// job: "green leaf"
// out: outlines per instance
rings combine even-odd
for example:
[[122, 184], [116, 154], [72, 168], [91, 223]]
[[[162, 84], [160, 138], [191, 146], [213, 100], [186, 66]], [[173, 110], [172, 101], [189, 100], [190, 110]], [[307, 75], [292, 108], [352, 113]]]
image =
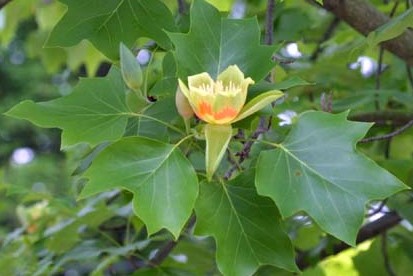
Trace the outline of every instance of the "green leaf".
[[225, 275], [251, 275], [257, 270], [259, 266], [269, 264], [293, 271], [298, 270], [295, 264], [293, 250], [288, 235], [284, 232], [280, 222], [279, 214], [274, 204], [268, 199], [257, 195], [253, 184], [253, 174], [243, 174], [228, 183], [210, 183], [202, 182], [200, 188], [200, 195], [196, 204], [195, 209], [197, 216], [197, 222], [195, 234], [214, 236], [217, 246], [216, 256], [219, 269]]
[[267, 105], [275, 101], [284, 96], [284, 95], [281, 91], [275, 90], [263, 93], [249, 101], [242, 109], [237, 117], [233, 122], [236, 122], [245, 118], [249, 116], [263, 108]]
[[218, 167], [225, 153], [229, 143], [232, 136], [232, 129], [231, 125], [220, 125], [206, 124], [205, 126], [206, 150], [206, 167], [207, 177], [210, 182], [214, 173]]
[[93, 146], [105, 141], [115, 141], [122, 137], [127, 123], [128, 116], [132, 116], [125, 102], [125, 88], [119, 71], [113, 68], [105, 78], [99, 78], [81, 79], [79, 83], [71, 94], [67, 96], [46, 102], [35, 103], [32, 101], [24, 101], [20, 103], [7, 112], [6, 115], [21, 119], [25, 119], [39, 126], [48, 128], [57, 127], [63, 130], [62, 137], [62, 148], [82, 142], [86, 142]]
[[238, 20], [222, 18], [218, 10], [203, 0], [194, 0], [191, 10], [191, 26], [188, 34], [176, 33], [167, 33], [175, 46], [175, 56], [177, 63], [179, 77], [184, 79], [188, 76], [203, 72], [208, 72], [214, 80], [218, 75], [221, 72], [231, 65], [237, 65], [245, 75], [250, 77], [256, 81], [264, 78], [274, 65], [271, 59], [272, 54], [275, 50], [275, 46], [263, 46], [259, 44], [260, 38], [260, 29], [256, 18]]
[[176, 109], [174, 97], [167, 97], [150, 104], [144, 111], [142, 117], [136, 116], [130, 119], [127, 129], [127, 135], [143, 136], [159, 140], [165, 141], [169, 141], [169, 135], [168, 128], [176, 133], [184, 134], [184, 131], [171, 125], [166, 122], [172, 122], [179, 119], [179, 116]]
[[139, 95], [142, 96], [140, 88], [143, 82], [143, 77], [142, 70], [138, 62], [132, 52], [122, 43], [120, 45], [120, 63], [121, 71], [123, 79], [129, 88], [135, 92]]
[[279, 208], [283, 217], [291, 216], [300, 211], [306, 211], [323, 230], [354, 246], [357, 232], [363, 221], [365, 204], [371, 200], [383, 199], [407, 187], [394, 176], [355, 150], [355, 143], [364, 136], [371, 125], [366, 123], [346, 121], [347, 112], [334, 115], [321, 112], [306, 112], [299, 117], [298, 121], [282, 144], [274, 144], [276, 149], [262, 152], [257, 162], [256, 186], [259, 194], [271, 197]]
[[117, 60], [119, 56], [119, 43], [124, 42], [129, 48], [140, 37], [148, 37], [155, 40], [162, 48], [168, 49], [172, 46], [164, 30], [173, 31], [176, 29], [173, 17], [171, 13], [165, 5], [160, 0], [108, 0], [104, 1], [96, 0], [81, 1], [69, 0], [59, 0], [63, 3], [68, 6], [68, 11], [55, 27], [51, 33], [46, 45], [49, 47], [67, 47], [75, 45], [84, 39], [88, 39], [97, 48], [109, 58], [113, 60]]
[[411, 8], [406, 11], [398, 16], [392, 19], [388, 22], [369, 34], [366, 40], [370, 47], [373, 47], [384, 41], [390, 40], [397, 37], [403, 33], [408, 27], [413, 28], [413, 8]]
[[114, 211], [110, 209], [105, 205], [95, 206], [87, 206], [79, 212], [78, 212], [76, 217], [63, 221], [47, 229], [44, 234], [47, 238], [46, 241], [46, 245], [47, 249], [56, 253], [62, 253], [66, 252], [72, 248], [76, 243], [80, 241], [79, 233], [78, 229], [83, 226], [87, 226], [93, 228], [97, 228], [101, 223], [115, 215]]
[[79, 197], [83, 198], [104, 191], [117, 188], [125, 188], [134, 194], [133, 205], [135, 213], [146, 224], [149, 235], [164, 228], [168, 229], [177, 239], [191, 213], [198, 193], [197, 177], [191, 164], [176, 146], [141, 137], [127, 137], [109, 146], [100, 153], [86, 172], [85, 176], [89, 180]]
[[[411, 251], [413, 245], [413, 241], [411, 239], [395, 233], [390, 233], [384, 237], [387, 238], [386, 256], [387, 260], [384, 259], [383, 250], [383, 236], [381, 235], [374, 239], [367, 251], [362, 251], [353, 257], [353, 262], [358, 274], [362, 276], [366, 275], [384, 276], [388, 276], [389, 272], [385, 265], [386, 261], [390, 263], [395, 275], [409, 275], [413, 269], [412, 257], [407, 250]], [[400, 232], [400, 229], [396, 229]]]
[[258, 93], [263, 91], [276, 90], [285, 90], [293, 87], [300, 86], [313, 85], [313, 83], [308, 82], [296, 76], [292, 76], [292, 77], [280, 82], [276, 83], [270, 83], [266, 81], [262, 81], [252, 86], [249, 90], [249, 94], [254, 93]]

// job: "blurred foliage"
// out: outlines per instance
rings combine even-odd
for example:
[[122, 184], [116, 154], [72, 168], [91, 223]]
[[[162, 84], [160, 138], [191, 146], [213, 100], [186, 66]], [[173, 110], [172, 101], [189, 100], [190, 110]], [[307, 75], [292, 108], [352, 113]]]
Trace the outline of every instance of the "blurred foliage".
[[[28, 122], [0, 116], [0, 266], [2, 275], [140, 275], [221, 275], [215, 259], [216, 245], [212, 238], [194, 236], [191, 231], [183, 233], [177, 245], [159, 267], [142, 269], [173, 237], [165, 230], [149, 236], [143, 222], [136, 216], [131, 203], [132, 195], [129, 191], [114, 190], [81, 200], [77, 198], [86, 181], [80, 176], [90, 165], [92, 161], [108, 144], [103, 144], [93, 148], [85, 144], [78, 144], [60, 152], [60, 131], [53, 129], [41, 129]], [[326, 31], [335, 19], [331, 14], [302, 0], [276, 1], [274, 29], [274, 38], [279, 50], [276, 55], [277, 66], [271, 71], [276, 84], [297, 77], [313, 85], [288, 87], [283, 103], [260, 113], [274, 115], [272, 124], [277, 125], [289, 119], [278, 115], [290, 111], [298, 114], [308, 110], [326, 110], [334, 113], [350, 110], [349, 119], [370, 121], [368, 115], [374, 113], [377, 124], [369, 131], [368, 136], [382, 135], [393, 131], [413, 118], [413, 84], [409, 79], [405, 63], [390, 53], [384, 51], [383, 70], [380, 75], [380, 86], [377, 90], [378, 47], [363, 48], [364, 61], [354, 54], [354, 49], [366, 40], [343, 22], [338, 23], [328, 38], [324, 39]], [[36, 102], [46, 101], [70, 94], [79, 76], [105, 76], [110, 61], [86, 39], [74, 46], [63, 48], [42, 48], [50, 33], [67, 8], [56, 0], [14, 0], [0, 11], [0, 113], [5, 112], [23, 100], [30, 99]], [[382, 235], [336, 256], [321, 260], [315, 255], [310, 268], [304, 271], [303, 275], [387, 275], [389, 268], [384, 265], [388, 261], [397, 275], [409, 275], [413, 265], [413, 221], [412, 194], [408, 191], [390, 198], [386, 203], [387, 207], [398, 212], [404, 219], [403, 223]], [[413, 130], [411, 129], [391, 139], [358, 145], [361, 151], [413, 188]], [[169, 64], [167, 55], [145, 36], [135, 42], [134, 53], [146, 48], [151, 54], [151, 66], [143, 65], [143, 74], [147, 76], [145, 85], [150, 94], [168, 99], [176, 84], [173, 61]], [[332, 247], [338, 241], [325, 233], [306, 216], [299, 214], [285, 220], [284, 224], [297, 252], [309, 251], [315, 253]], [[237, 0], [211, 1], [221, 12], [242, 17], [257, 16], [263, 32], [266, 8], [266, 0]], [[126, 133], [132, 135], [138, 133], [161, 139], [172, 136], [164, 127], [151, 128], [144, 119], [137, 122], [129, 119]], [[159, 108], [149, 109], [148, 114], [170, 119], [173, 106], [169, 100]], [[288, 123], [276, 131], [266, 132], [265, 137], [273, 141], [283, 141], [291, 127]], [[292, 273], [270, 266], [262, 266], [254, 275], [292, 275]], [[184, 32], [189, 31], [189, 15], [176, 15], [177, 28]], [[33, 159], [25, 163], [16, 162], [16, 152], [19, 148], [33, 153]], [[381, 11], [389, 15], [394, 1], [370, 1]], [[248, 165], [255, 164], [259, 152], [264, 146], [258, 145], [253, 148]], [[189, 156], [196, 169], [203, 168], [203, 155]], [[177, 9], [176, 1], [164, 1], [174, 16]], [[252, 129], [259, 123], [253, 118], [240, 123]], [[288, 50], [289, 43], [296, 43], [300, 54]], [[239, 143], [232, 146], [231, 151], [235, 152], [243, 146]], [[404, 12], [404, 7], [398, 7], [396, 17]], [[372, 204], [368, 209], [373, 211], [376, 206]], [[383, 250], [383, 238], [387, 247]]]

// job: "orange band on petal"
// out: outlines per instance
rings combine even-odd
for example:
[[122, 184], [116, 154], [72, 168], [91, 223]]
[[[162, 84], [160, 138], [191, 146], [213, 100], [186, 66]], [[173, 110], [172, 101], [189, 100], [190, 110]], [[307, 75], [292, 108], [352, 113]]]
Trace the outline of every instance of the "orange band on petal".
[[217, 120], [221, 120], [227, 118], [231, 118], [231, 119], [236, 117], [238, 113], [238, 111], [230, 107], [225, 107], [225, 108], [221, 110], [221, 111], [214, 114], [214, 118]]
[[205, 118], [206, 115], [212, 115], [212, 109], [210, 104], [206, 102], [202, 102], [198, 105], [198, 109], [196, 113], [199, 118], [201, 119]]

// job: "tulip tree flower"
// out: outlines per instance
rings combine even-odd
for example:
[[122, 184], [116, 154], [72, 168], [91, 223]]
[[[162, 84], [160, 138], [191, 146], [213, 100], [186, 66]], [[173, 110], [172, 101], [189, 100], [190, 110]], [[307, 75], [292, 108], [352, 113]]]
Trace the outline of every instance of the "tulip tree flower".
[[205, 72], [188, 77], [188, 87], [179, 79], [179, 86], [181, 91], [188, 101], [197, 117], [207, 123], [205, 127], [206, 147], [206, 167], [207, 177], [210, 181], [213, 175], [225, 153], [227, 147], [232, 136], [232, 129], [231, 124], [241, 120], [253, 114], [267, 105], [283, 96], [282, 91], [274, 90], [263, 93], [251, 100], [245, 104], [247, 96], [248, 86], [255, 82], [250, 78], [244, 78], [244, 74], [236, 65], [232, 65], [219, 74], [215, 82], [209, 74]]

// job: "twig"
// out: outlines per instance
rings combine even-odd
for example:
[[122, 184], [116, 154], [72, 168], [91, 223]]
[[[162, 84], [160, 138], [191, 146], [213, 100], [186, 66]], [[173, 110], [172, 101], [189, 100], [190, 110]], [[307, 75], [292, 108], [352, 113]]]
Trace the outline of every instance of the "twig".
[[406, 65], [406, 69], [408, 80], [412, 89], [413, 92], [413, 74], [410, 66], [408, 65]]
[[274, 37], [273, 27], [274, 21], [274, 16], [275, 0], [268, 0], [267, 3], [266, 15], [265, 28], [265, 44], [270, 45], [274, 44], [273, 43]]
[[186, 3], [185, 0], [177, 0], [178, 6], [178, 13], [181, 15], [185, 14], [187, 9]]
[[386, 203], [387, 203], [387, 199], [386, 199], [382, 201], [381, 201], [380, 205], [376, 208], [371, 210], [371, 211], [366, 214], [366, 217], [370, 217], [379, 213], [382, 212], [383, 208], [384, 208]]
[[310, 61], [314, 61], [318, 58], [319, 54], [323, 51], [322, 44], [329, 39], [330, 39], [340, 22], [340, 20], [338, 17], [334, 17], [334, 18], [329, 25], [318, 43], [316, 48], [312, 54], [309, 59]]
[[375, 122], [375, 125], [388, 125], [390, 124], [394, 126], [402, 126], [406, 124], [411, 120], [413, 120], [413, 112], [397, 111], [388, 111], [382, 110], [384, 111], [373, 112], [361, 113], [349, 116], [351, 117], [348, 118], [354, 121], [369, 122]]
[[[376, 78], [375, 89], [378, 90], [380, 89], [381, 85], [381, 77], [383, 64], [383, 60], [384, 50], [383, 46], [380, 46], [379, 48], [378, 67], [376, 73]], [[394, 4], [390, 13], [389, 16], [391, 18], [393, 17], [396, 11], [399, 4], [399, 0], [396, 0]], [[380, 109], [379, 101], [378, 96], [379, 98], [379, 92], [377, 91], [375, 95], [375, 109], [378, 110]]]
[[258, 127], [256, 129], [252, 134], [247, 142], [244, 143], [242, 150], [236, 153], [236, 156], [240, 156], [238, 162], [236, 162], [228, 169], [223, 178], [226, 180], [230, 179], [233, 173], [237, 170], [241, 168], [240, 166], [242, 162], [243, 162], [248, 158], [253, 144], [255, 140], [257, 140], [260, 135], [268, 131], [270, 127], [271, 117], [268, 125], [266, 122], [266, 118], [261, 116]]
[[[177, 241], [173, 240], [169, 241], [160, 249], [158, 251], [153, 258], [151, 258], [149, 262], [152, 267], [157, 266], [161, 264], [169, 255], [181, 239], [182, 239], [183, 235], [181, 235]], [[196, 221], [196, 217], [193, 215], [188, 221], [185, 232], [186, 231], [187, 231], [193, 227]]]
[[273, 60], [278, 62], [280, 64], [286, 65], [294, 63], [297, 60], [293, 59], [287, 59], [280, 57], [276, 55], [275, 54], [272, 58]]
[[[265, 39], [265, 44], [270, 45], [274, 44], [273, 43], [274, 37], [274, 32], [273, 28], [274, 22], [274, 16], [275, 0], [267, 0], [267, 5], [265, 23], [265, 36], [264, 41]], [[275, 79], [275, 74], [273, 69], [266, 77], [267, 81], [271, 82], [271, 80]]]
[[390, 261], [387, 248], [387, 231], [385, 231], [382, 233], [381, 246], [381, 250], [384, 261], [385, 268], [388, 273], [389, 276], [396, 276], [396, 275], [390, 263]]
[[[384, 157], [386, 160], [390, 158], [390, 152], [391, 142], [393, 137], [390, 138], [385, 141], [384, 152]], [[396, 129], [395, 128], [392, 124], [391, 128], [391, 132], [392, 132]]]
[[332, 111], [332, 105], [333, 103], [332, 94], [331, 92], [329, 93], [328, 94], [323, 92], [321, 96], [320, 102], [321, 108], [324, 112], [328, 112], [331, 113]]
[[[402, 219], [396, 212], [389, 212], [382, 217], [374, 221], [363, 226], [360, 230], [357, 237], [356, 244], [359, 244], [365, 241], [375, 237], [386, 231], [399, 224]], [[328, 256], [335, 255], [351, 247], [344, 242], [340, 242], [332, 247], [325, 248], [319, 252], [318, 256], [320, 260], [327, 258]], [[302, 270], [310, 266], [311, 264], [310, 259], [313, 252], [305, 251], [298, 255], [296, 259], [297, 266]]]
[[[376, 73], [375, 85], [375, 89], [378, 90], [379, 90], [381, 86], [381, 81], [380, 83], [381, 77], [383, 61], [384, 49], [381, 45], [379, 48], [378, 67]], [[380, 106], [378, 96], [379, 98], [379, 92], [377, 91], [375, 94], [375, 107], [376, 111], [380, 110]]]
[[391, 138], [400, 134], [409, 128], [413, 126], [413, 119], [406, 124], [398, 129], [392, 132], [385, 135], [365, 138], [359, 141], [359, 143], [366, 143], [374, 141], [391, 139]]

